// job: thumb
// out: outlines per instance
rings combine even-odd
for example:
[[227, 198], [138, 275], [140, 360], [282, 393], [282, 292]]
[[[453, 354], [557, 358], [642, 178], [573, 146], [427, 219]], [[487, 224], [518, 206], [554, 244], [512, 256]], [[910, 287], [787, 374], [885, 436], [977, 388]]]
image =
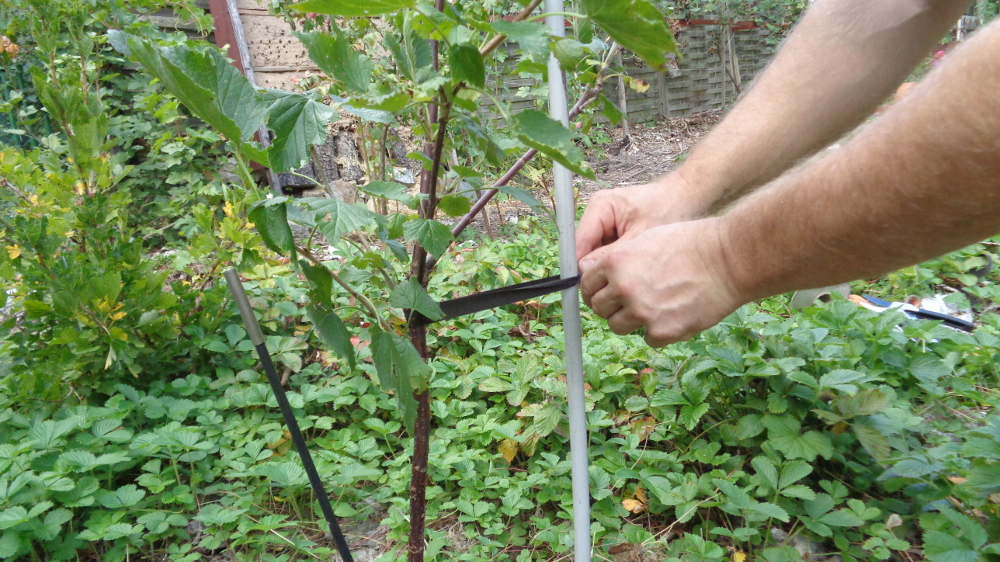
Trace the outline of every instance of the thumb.
[[606, 257], [606, 256], [615, 251], [620, 241], [616, 241], [610, 244], [602, 246], [588, 253], [582, 257], [578, 263], [578, 266], [581, 274], [585, 274]]

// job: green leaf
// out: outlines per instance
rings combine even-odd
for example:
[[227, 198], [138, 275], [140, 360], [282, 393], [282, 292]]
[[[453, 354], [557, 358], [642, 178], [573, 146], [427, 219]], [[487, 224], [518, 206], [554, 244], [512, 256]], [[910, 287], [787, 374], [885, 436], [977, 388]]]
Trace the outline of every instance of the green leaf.
[[525, 110], [515, 116], [515, 132], [522, 143], [537, 150], [546, 156], [560, 163], [569, 169], [580, 175], [591, 179], [595, 178], [593, 171], [586, 165], [584, 152], [574, 143], [576, 135], [568, 129], [539, 110]]
[[113, 492], [101, 490], [97, 492], [96, 496], [99, 503], [108, 509], [114, 509], [133, 506], [145, 497], [145, 492], [139, 489], [134, 485], [130, 484], [121, 487]]
[[384, 181], [372, 181], [360, 187], [360, 190], [370, 195], [400, 202], [412, 209], [416, 209], [418, 200], [407, 192], [407, 187], [399, 183]]
[[309, 296], [315, 305], [326, 307], [332, 305], [332, 286], [333, 280], [327, 267], [323, 265], [315, 265], [305, 260], [299, 260], [299, 265], [309, 284]]
[[857, 391], [857, 387], [856, 383], [864, 382], [870, 380], [869, 376], [863, 373], [856, 371], [844, 369], [837, 369], [829, 372], [820, 378], [819, 383], [820, 388], [830, 388], [852, 394]]
[[875, 388], [870, 388], [859, 391], [852, 395], [842, 395], [835, 400], [837, 408], [843, 417], [848, 419], [855, 416], [863, 416], [872, 415], [881, 411], [888, 405], [888, 397], [882, 390]]
[[373, 65], [370, 59], [363, 54], [355, 51], [339, 30], [335, 28], [335, 35], [318, 32], [309, 33], [293, 32], [296, 37], [306, 46], [309, 56], [324, 73], [344, 84], [348, 90], [362, 94], [367, 92], [372, 79]]
[[322, 342], [341, 357], [347, 360], [352, 370], [356, 368], [356, 357], [349, 333], [345, 325], [336, 313], [324, 306], [307, 306], [306, 311], [314, 327]]
[[701, 418], [709, 410], [709, 406], [707, 403], [703, 403], [696, 406], [690, 404], [686, 404], [681, 407], [678, 420], [689, 430], [692, 430], [697, 424]]
[[828, 436], [815, 431], [810, 431], [800, 435], [800, 423], [790, 416], [765, 416], [761, 422], [768, 428], [768, 441], [771, 445], [784, 454], [786, 458], [791, 459], [801, 458], [811, 462], [819, 455], [829, 459], [833, 452], [833, 446]]
[[9, 528], [25, 522], [29, 519], [28, 512], [23, 506], [18, 505], [6, 509], [0, 513], [0, 530]]
[[775, 490], [779, 490], [779, 485], [778, 474], [776, 469], [770, 460], [765, 457], [757, 457], [750, 461], [757, 474]]
[[836, 511], [831, 512], [819, 517], [818, 522], [831, 526], [840, 527], [854, 527], [863, 525], [864, 521], [854, 513], [847, 509], [841, 509]]
[[766, 502], [754, 504], [749, 510], [761, 514], [769, 518], [773, 518], [785, 522], [789, 522], [789, 517], [786, 511], [779, 506]]
[[793, 485], [781, 490], [781, 495], [788, 497], [796, 498], [806, 500], [810, 500], [815, 499], [816, 495], [814, 491], [806, 486], [802, 485]]
[[[361, 204], [349, 204], [332, 199], [318, 199], [311, 201], [307, 204], [308, 208], [316, 212], [319, 230], [330, 244], [337, 244], [341, 235], [360, 230], [375, 223], [377, 215]], [[319, 222], [321, 218], [329, 213], [329, 219]]]
[[793, 461], [784, 465], [781, 470], [778, 488], [783, 489], [798, 481], [812, 473], [813, 467], [806, 463], [801, 461]]
[[590, 18], [622, 46], [633, 51], [645, 62], [662, 73], [668, 69], [667, 53], [676, 53], [677, 49], [672, 34], [664, 16], [653, 4], [646, 0], [583, 0], [582, 4], [585, 12]]
[[621, 109], [619, 108], [602, 92], [601, 97], [603, 104], [603, 115], [608, 118], [612, 126], [617, 126], [621, 121], [624, 115]]
[[372, 327], [371, 332], [372, 357], [381, 386], [387, 392], [393, 392], [401, 411], [404, 422], [412, 436], [416, 414], [417, 404], [413, 392], [425, 389], [429, 382], [431, 370], [408, 340]]
[[916, 357], [909, 363], [909, 372], [916, 378], [922, 382], [934, 382], [943, 377], [951, 374], [951, 369], [940, 359], [928, 354]]
[[413, 32], [412, 25], [413, 17], [412, 13], [407, 13], [404, 19], [403, 28], [402, 43], [392, 34], [386, 35], [385, 44], [393, 55], [393, 59], [398, 70], [409, 80], [419, 82], [418, 78], [425, 74], [426, 70], [431, 68], [432, 62], [432, 52], [430, 42], [426, 39]]
[[887, 460], [891, 454], [891, 450], [888, 438], [884, 435], [877, 428], [865, 425], [857, 424], [852, 424], [852, 428], [856, 437], [864, 448], [872, 457], [877, 462], [881, 463]]
[[765, 427], [761, 421], [761, 416], [758, 414], [751, 414], [742, 417], [736, 427], [736, 437], [742, 440], [755, 437], [764, 431]]
[[468, 213], [471, 208], [471, 203], [469, 199], [460, 195], [455, 196], [446, 196], [441, 198], [438, 202], [438, 208], [450, 217], [458, 217], [463, 216]]
[[337, 114], [333, 108], [310, 96], [271, 90], [267, 93], [274, 101], [267, 113], [268, 127], [276, 134], [267, 152], [270, 167], [279, 172], [298, 169], [311, 159], [309, 146], [326, 142], [327, 135], [327, 125]]
[[976, 562], [979, 558], [979, 554], [962, 540], [950, 534], [938, 531], [928, 531], [923, 534], [924, 557], [932, 562]]
[[527, 52], [537, 55], [547, 55], [549, 51], [549, 41], [551, 34], [547, 25], [540, 23], [518, 22], [510, 22], [503, 20], [498, 20], [491, 23], [491, 27], [498, 33], [505, 35], [512, 41], [518, 43], [519, 47]]
[[751, 509], [755, 503], [746, 492], [734, 484], [728, 481], [717, 478], [712, 481], [722, 492], [731, 503], [737, 508], [742, 510]]
[[416, 279], [411, 278], [407, 282], [398, 284], [390, 295], [389, 304], [395, 307], [417, 311], [432, 320], [437, 320], [444, 316], [439, 304], [432, 298]]
[[253, 223], [260, 234], [266, 246], [273, 251], [283, 256], [295, 256], [295, 244], [293, 235], [287, 221], [287, 210], [284, 203], [269, 205], [265, 202], [252, 209], [248, 215], [249, 221]]
[[454, 82], [464, 82], [472, 87], [479, 88], [485, 87], [485, 63], [477, 47], [467, 43], [450, 46], [448, 51], [451, 70], [451, 77]]
[[407, 241], [415, 241], [436, 258], [440, 258], [450, 245], [453, 239], [450, 229], [446, 225], [434, 220], [416, 218], [404, 224], [404, 236]]
[[14, 557], [22, 548], [23, 542], [19, 533], [5, 532], [0, 535], [0, 558], [5, 559]]
[[236, 144], [248, 141], [264, 122], [266, 111], [271, 104], [262, 97], [243, 75], [216, 49], [195, 50], [183, 45], [166, 46], [160, 47], [117, 30], [111, 30], [108, 37], [115, 37], [113, 44], [127, 44], [131, 57], [141, 63], [147, 71], [154, 76], [182, 103], [194, 114], [223, 134], [227, 139]]
[[291, 9], [307, 13], [312, 12], [336, 16], [357, 17], [368, 17], [397, 11], [401, 9], [414, 7], [415, 0], [308, 0], [298, 4], [292, 5]]

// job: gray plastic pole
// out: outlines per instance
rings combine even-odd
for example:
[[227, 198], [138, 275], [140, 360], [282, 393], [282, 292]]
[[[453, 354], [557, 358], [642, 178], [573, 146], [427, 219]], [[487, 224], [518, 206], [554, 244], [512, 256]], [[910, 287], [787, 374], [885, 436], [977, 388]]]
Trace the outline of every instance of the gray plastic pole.
[[[590, 505], [588, 462], [588, 436], [585, 404], [581, 325], [578, 287], [562, 291], [565, 360], [568, 388], [568, 407], [571, 455], [575, 562], [591, 562]], [[575, 242], [575, 202], [572, 173], [557, 162], [554, 167], [554, 175], [561, 274], [564, 278], [578, 275]], [[569, 125], [567, 96], [563, 73], [556, 58], [550, 54], [548, 69], [550, 96], [550, 116], [565, 126]], [[565, 37], [565, 18], [560, 15], [545, 18], [553, 36]], [[564, 0], [545, 0], [545, 12], [560, 13], [564, 11]]]

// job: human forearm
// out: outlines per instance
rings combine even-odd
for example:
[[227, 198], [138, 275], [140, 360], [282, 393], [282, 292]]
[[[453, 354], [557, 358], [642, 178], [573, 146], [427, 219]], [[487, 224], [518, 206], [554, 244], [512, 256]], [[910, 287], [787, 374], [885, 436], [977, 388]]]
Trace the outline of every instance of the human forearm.
[[682, 204], [705, 212], [772, 180], [801, 160], [828, 145], [862, 121], [890, 94], [942, 36], [968, 5], [968, 0], [819, 0], [808, 12], [770, 66], [726, 119], [701, 142], [678, 172], [693, 187]]
[[744, 301], [792, 290], [866, 277], [906, 266], [976, 241], [1000, 231], [1000, 69], [1000, 26], [994, 24], [980, 31], [976, 38], [956, 51], [909, 96], [847, 144], [818, 161], [789, 174], [742, 202], [721, 220], [727, 267]]

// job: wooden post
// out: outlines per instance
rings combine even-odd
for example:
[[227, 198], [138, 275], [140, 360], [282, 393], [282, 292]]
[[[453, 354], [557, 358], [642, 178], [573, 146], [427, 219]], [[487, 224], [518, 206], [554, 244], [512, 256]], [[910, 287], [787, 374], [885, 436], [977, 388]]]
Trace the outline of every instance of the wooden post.
[[[235, 66], [241, 70], [252, 85], [256, 86], [252, 64], [236, 0], [209, 0], [209, 8], [214, 20], [216, 42], [217, 46], [228, 45], [227, 55], [233, 60]], [[255, 136], [263, 149], [267, 149], [271, 143], [266, 125], [262, 125]], [[267, 177], [272, 189], [277, 195], [281, 195], [281, 187], [276, 173], [268, 167]]]
[[[623, 150], [631, 144], [631, 138], [629, 126], [627, 99], [627, 86], [624, 76], [619, 76], [618, 95], [619, 106], [623, 116], [621, 121], [622, 131], [622, 139], [620, 145]], [[625, 71], [622, 54], [622, 47], [618, 46], [616, 53], [616, 62], [623, 75]]]

